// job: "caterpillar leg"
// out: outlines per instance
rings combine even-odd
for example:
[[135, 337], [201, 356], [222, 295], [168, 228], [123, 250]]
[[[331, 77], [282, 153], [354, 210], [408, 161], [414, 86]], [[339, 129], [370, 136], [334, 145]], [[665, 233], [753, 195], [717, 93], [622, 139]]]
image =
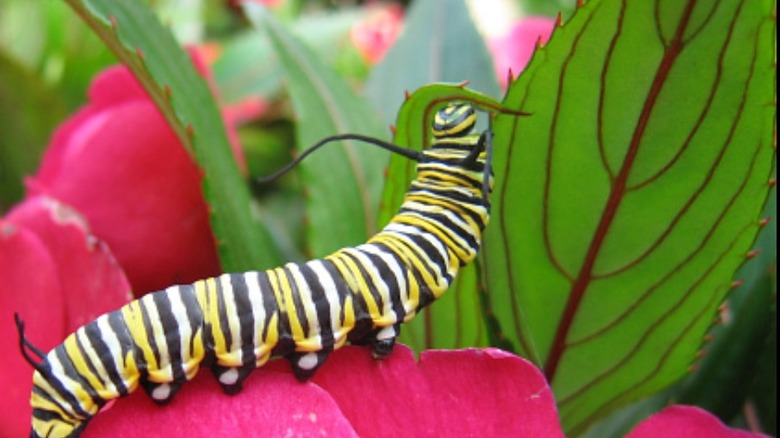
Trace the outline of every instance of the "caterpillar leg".
[[141, 384], [148, 396], [158, 405], [167, 405], [181, 388], [183, 382], [177, 382], [159, 383], [147, 381], [142, 381]]
[[253, 362], [239, 367], [227, 367], [215, 364], [211, 368], [212, 372], [226, 394], [230, 395], [234, 395], [242, 391], [243, 387], [243, 382], [255, 368]]
[[400, 332], [400, 324], [394, 324], [389, 326], [372, 329], [368, 333], [360, 334], [354, 338], [350, 338], [350, 342], [354, 345], [362, 345], [371, 347], [372, 351], [372, 357], [377, 360], [382, 359], [391, 354], [394, 348], [396, 339]]
[[295, 376], [297, 380], [304, 382], [313, 376], [316, 371], [325, 361], [331, 350], [322, 350], [317, 352], [302, 353], [296, 352], [289, 354], [287, 357], [290, 363]]
[[376, 330], [371, 336], [370, 341], [372, 349], [372, 357], [375, 359], [383, 359], [392, 353], [394, 348], [396, 339], [400, 332], [400, 324], [396, 324]]

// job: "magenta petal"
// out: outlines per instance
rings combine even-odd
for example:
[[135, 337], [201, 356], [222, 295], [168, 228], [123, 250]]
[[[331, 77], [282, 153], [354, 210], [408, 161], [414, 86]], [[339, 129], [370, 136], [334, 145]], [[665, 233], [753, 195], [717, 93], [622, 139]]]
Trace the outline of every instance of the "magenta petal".
[[208, 211], [200, 190], [200, 172], [151, 101], [133, 100], [94, 113], [75, 129], [68, 123], [69, 138], [58, 140], [67, 144], [56, 152], [56, 159], [49, 160], [47, 154], [37, 178], [29, 182], [33, 193], [44, 193], [74, 207], [86, 217], [94, 234], [106, 242], [124, 269], [136, 293], [158, 290], [172, 284], [189, 282], [219, 273], [219, 265], [208, 219]]
[[730, 428], [725, 425], [715, 416], [703, 409], [692, 406], [675, 405], [667, 408], [643, 421], [628, 434], [625, 438], [654, 438], [658, 437], [671, 438], [751, 438], [768, 437], [768, 435]]
[[554, 397], [542, 373], [531, 363], [517, 356], [500, 350], [488, 348], [450, 351], [428, 351], [422, 353], [419, 366], [435, 395], [438, 408], [441, 430], [450, 436], [467, 430], [467, 434], [490, 436], [540, 437], [551, 438], [564, 436], [561, 429]]
[[131, 300], [130, 285], [122, 270], [106, 246], [91, 235], [84, 219], [75, 211], [51, 198], [39, 196], [26, 199], [7, 216], [8, 221], [20, 225], [35, 232], [48, 249], [57, 267], [57, 274], [65, 300], [66, 332], [71, 332], [102, 314], [118, 308]]
[[454, 351], [431, 351], [423, 353], [419, 364], [415, 363], [412, 352], [406, 346], [398, 346], [392, 355], [383, 361], [373, 361], [367, 348], [346, 347], [333, 355], [313, 380], [332, 395], [361, 436], [500, 436], [535, 437], [563, 437], [552, 393], [543, 376], [535, 366], [516, 356], [493, 349], [473, 349]]
[[305, 437], [314, 436], [357, 437], [356, 433], [344, 417], [335, 401], [325, 392], [311, 383], [298, 383], [291, 374], [261, 370], [253, 373], [244, 385], [244, 391], [235, 396], [224, 395], [209, 371], [204, 369], [192, 382], [188, 382], [168, 406], [157, 406], [140, 390], [126, 399], [117, 401], [113, 406], [97, 415], [83, 434], [83, 438], [98, 437], [132, 438], [141, 437], [166, 437], [211, 438], [216, 436], [227, 437]]
[[42, 349], [47, 351], [61, 341], [64, 334], [64, 320], [63, 301], [54, 262], [47, 248], [33, 232], [0, 218], [0, 276], [2, 283], [0, 290], [0, 349], [4, 354], [0, 376], [0, 429], [0, 435], [17, 437], [29, 435], [31, 412], [29, 404], [33, 369], [23, 358], [19, 350], [18, 337], [13, 314], [17, 312], [26, 324], [26, 335]]
[[554, 28], [555, 20], [545, 17], [530, 17], [517, 22], [506, 35], [488, 41], [488, 48], [493, 56], [495, 69], [502, 86], [507, 87], [507, 77], [510, 70], [516, 76], [524, 69], [530, 60], [539, 42], [545, 43], [549, 38]]

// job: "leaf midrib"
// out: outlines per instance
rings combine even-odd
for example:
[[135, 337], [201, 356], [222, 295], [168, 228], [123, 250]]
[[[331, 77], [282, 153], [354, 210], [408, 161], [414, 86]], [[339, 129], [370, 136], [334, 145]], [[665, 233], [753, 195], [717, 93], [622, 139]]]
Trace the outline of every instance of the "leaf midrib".
[[[549, 382], [553, 382], [561, 359], [567, 347], [566, 342], [574, 320], [586, 291], [591, 282], [593, 269], [601, 247], [604, 242], [624, 195], [629, 174], [639, 150], [639, 146], [658, 96], [673, 65], [684, 46], [683, 37], [697, 0], [689, 0], [686, 6], [672, 41], [665, 49], [663, 57], [658, 67], [635, 128], [625, 157], [620, 170], [611, 188], [609, 196], [579, 272], [573, 283], [544, 368], [545, 374]], [[625, 0], [623, 4], [625, 11]], [[623, 20], [622, 15], [619, 20]]]

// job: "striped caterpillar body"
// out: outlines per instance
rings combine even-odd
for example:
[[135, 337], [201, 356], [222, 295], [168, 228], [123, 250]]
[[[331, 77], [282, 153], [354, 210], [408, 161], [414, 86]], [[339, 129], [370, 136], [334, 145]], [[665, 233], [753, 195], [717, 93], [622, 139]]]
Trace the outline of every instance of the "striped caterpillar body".
[[[227, 274], [149, 294], [80, 328], [46, 355], [24, 338], [22, 323], [17, 319], [23, 355], [35, 368], [31, 401], [33, 409], [31, 437], [78, 437], [92, 417], [109, 401], [128, 395], [140, 385], [157, 403], [168, 403], [184, 383], [195, 376], [200, 366], [210, 367], [226, 393], [237, 393], [248, 374], [274, 356], [287, 357], [298, 380], [309, 379], [332, 351], [347, 342], [370, 345], [375, 359], [391, 354], [400, 325], [444, 293], [461, 267], [475, 259], [489, 215], [491, 133], [471, 134], [477, 118], [473, 107], [465, 103], [453, 103], [437, 112], [432, 128], [432, 148], [420, 153], [403, 150], [418, 161], [417, 174], [398, 213], [384, 229], [361, 245], [341, 249], [324, 258], [301, 263], [290, 263], [272, 270]], [[41, 358], [39, 364], [27, 351]]]

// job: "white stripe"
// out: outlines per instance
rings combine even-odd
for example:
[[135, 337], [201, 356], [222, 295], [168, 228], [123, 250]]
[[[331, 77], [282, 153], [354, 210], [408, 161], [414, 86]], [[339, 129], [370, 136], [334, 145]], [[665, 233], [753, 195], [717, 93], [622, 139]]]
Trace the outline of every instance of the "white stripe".
[[240, 356], [241, 350], [241, 337], [240, 324], [234, 292], [230, 278], [230, 274], [224, 274], [219, 277], [222, 286], [223, 298], [225, 305], [225, 312], [228, 323], [231, 336], [231, 344], [228, 350], [228, 353], [233, 361], [239, 362], [241, 358]]
[[416, 305], [413, 306], [410, 300], [407, 281], [402, 270], [399, 259], [389, 252], [381, 248], [375, 244], [366, 244], [358, 246], [358, 249], [377, 256], [383, 260], [390, 270], [399, 288], [399, 296], [402, 301], [403, 308], [405, 313], [404, 317], [410, 313], [415, 311]]
[[161, 318], [157, 310], [156, 303], [153, 301], [152, 294], [143, 296], [138, 302], [148, 314], [149, 319], [151, 323], [152, 337], [154, 338], [159, 357], [158, 368], [159, 372], [154, 374], [162, 374], [165, 380], [156, 383], [169, 382], [173, 380], [172, 370], [170, 364], [170, 354], [168, 348], [164, 327], [162, 325]]
[[293, 263], [289, 263], [284, 267], [288, 269], [293, 278], [298, 293], [304, 316], [309, 326], [309, 330], [306, 336], [306, 342], [314, 342], [315, 346], [318, 350], [322, 348], [322, 338], [320, 334], [320, 324], [315, 303], [312, 297], [310, 286], [301, 272], [299, 266]]
[[[82, 387], [82, 385], [69, 377], [65, 372], [59, 359], [54, 350], [47, 355], [47, 359], [51, 367], [51, 373], [53, 378], [60, 382], [66, 389], [78, 387]], [[64, 398], [59, 396], [59, 390], [54, 393], [50, 393], [71, 416], [75, 418], [80, 418], [73, 407], [73, 405]], [[50, 381], [53, 379], [47, 376], [46, 380]], [[74, 394], [72, 390], [67, 391], [72, 395]]]
[[86, 333], [85, 327], [82, 327], [77, 330], [76, 334], [78, 342], [82, 345], [92, 365], [95, 369], [95, 375], [103, 384], [106, 390], [114, 394], [118, 395], [119, 391], [118, 390], [110, 378], [100, 358]]
[[101, 339], [106, 345], [110, 353], [109, 357], [113, 360], [114, 366], [122, 380], [122, 381], [126, 383], [126, 371], [124, 367], [124, 358], [122, 352], [121, 344], [118, 337], [109, 323], [108, 314], [106, 314], [99, 317], [97, 320], [98, 327], [101, 335]]
[[337, 287], [331, 275], [325, 267], [322, 260], [313, 260], [306, 263], [315, 273], [324, 291], [329, 308], [331, 323], [331, 328], [334, 338], [334, 345], [339, 345], [344, 339], [352, 327], [343, 327], [341, 319], [341, 310], [343, 306], [343, 300], [347, 298], [339, 296]]
[[181, 290], [180, 286], [174, 286], [166, 289], [171, 305], [171, 312], [176, 320], [180, 339], [180, 346], [181, 370], [185, 375], [189, 375], [191, 371], [187, 365], [192, 355], [192, 351], [189, 351], [190, 341], [192, 337], [192, 327], [189, 320], [184, 302], [181, 295]]
[[377, 292], [383, 303], [383, 307], [381, 311], [380, 320], [372, 322], [381, 324], [381, 326], [386, 326], [397, 322], [397, 317], [392, 310], [391, 301], [389, 295], [389, 289], [387, 285], [381, 278], [381, 274], [377, 268], [362, 250], [360, 246], [356, 248], [347, 248], [343, 251], [358, 259], [361, 266], [367, 273], [371, 281], [366, 282], [372, 284], [377, 288]]
[[[260, 289], [259, 282], [259, 273], [255, 271], [244, 273], [244, 280], [248, 289], [248, 297], [250, 301], [254, 323], [253, 341], [255, 361], [259, 360], [266, 353], [262, 347], [264, 345], [263, 338], [263, 325], [266, 320], [265, 308], [263, 301], [263, 293]], [[267, 291], [267, 293], [272, 293], [272, 291]]]

